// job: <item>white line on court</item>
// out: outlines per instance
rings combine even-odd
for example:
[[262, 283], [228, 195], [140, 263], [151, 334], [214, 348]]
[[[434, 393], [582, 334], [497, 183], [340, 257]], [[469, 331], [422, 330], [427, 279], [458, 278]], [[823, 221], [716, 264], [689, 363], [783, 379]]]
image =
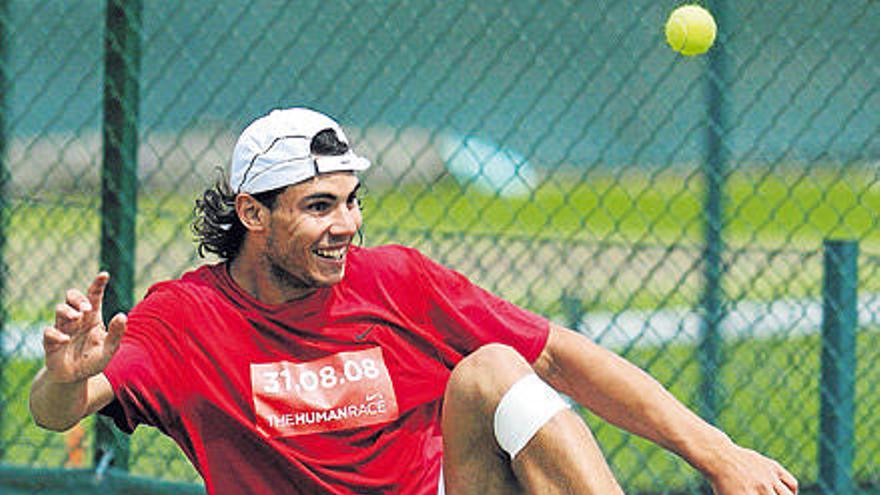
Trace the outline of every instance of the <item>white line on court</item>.
[[[614, 348], [628, 345], [651, 346], [667, 343], [695, 344], [698, 340], [701, 324], [700, 313], [687, 309], [664, 309], [655, 311], [639, 310], [629, 310], [617, 313], [596, 312], [585, 315], [576, 329], [602, 345]], [[729, 312], [719, 328], [724, 339], [761, 339], [778, 336], [786, 337], [807, 335], [817, 333], [821, 327], [822, 315], [822, 301], [811, 299], [779, 300], [764, 303], [749, 301], [730, 303]], [[2, 337], [4, 355], [26, 358], [42, 357], [41, 333], [43, 328], [50, 323], [40, 324], [22, 325], [8, 324]], [[857, 305], [859, 327], [880, 326], [880, 293], [861, 295]]]
[[[626, 345], [649, 346], [672, 342], [693, 344], [698, 342], [702, 320], [699, 313], [688, 309], [664, 309], [655, 311], [641, 310], [629, 310], [618, 313], [596, 312], [586, 315], [576, 329], [602, 345], [610, 347], [621, 347]], [[749, 301], [730, 303], [728, 314], [720, 324], [720, 333], [724, 339], [760, 339], [778, 336], [799, 336], [817, 333], [821, 327], [822, 317], [822, 302], [814, 299], [777, 300], [764, 303]], [[880, 293], [862, 295], [857, 304], [859, 327], [880, 325]]]

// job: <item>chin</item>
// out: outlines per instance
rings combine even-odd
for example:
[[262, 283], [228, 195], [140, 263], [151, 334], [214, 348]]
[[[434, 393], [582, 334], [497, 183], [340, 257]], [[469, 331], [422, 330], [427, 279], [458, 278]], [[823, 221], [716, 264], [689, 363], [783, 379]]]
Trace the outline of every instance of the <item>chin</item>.
[[315, 277], [314, 279], [316, 287], [331, 287], [339, 283], [343, 280], [345, 271], [341, 270], [338, 274], [330, 275], [331, 276]]

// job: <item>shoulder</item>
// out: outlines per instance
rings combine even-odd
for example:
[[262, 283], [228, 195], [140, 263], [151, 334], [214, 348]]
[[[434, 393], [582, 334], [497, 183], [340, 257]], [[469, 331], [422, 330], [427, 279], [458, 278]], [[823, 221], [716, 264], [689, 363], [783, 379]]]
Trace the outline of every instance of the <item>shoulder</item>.
[[475, 285], [465, 276], [431, 259], [415, 249], [399, 245], [386, 245], [370, 248], [352, 248], [350, 263], [347, 267], [346, 279], [351, 286], [365, 287], [390, 291], [400, 298], [403, 292], [411, 292], [415, 295], [460, 288], [469, 288]]
[[410, 301], [414, 304], [421, 304], [430, 288], [430, 284], [426, 283], [425, 268], [427, 258], [415, 249], [398, 245], [385, 245], [369, 248], [353, 247], [349, 254], [343, 283], [335, 290], [348, 294], [356, 293], [365, 298], [371, 299], [375, 298], [393, 300], [400, 304]]
[[142, 301], [136, 305], [132, 312], [134, 314], [139, 314], [172, 316], [178, 313], [185, 312], [193, 307], [191, 303], [203, 302], [218, 292], [219, 277], [218, 270], [223, 270], [223, 265], [205, 265], [186, 273], [177, 279], [164, 281], [153, 284], [148, 290]]
[[180, 278], [176, 279], [159, 282], [153, 285], [148, 289], [146, 297], [148, 298], [154, 295], [172, 293], [178, 294], [191, 293], [196, 293], [207, 291], [216, 290], [222, 278], [222, 271], [225, 269], [223, 264], [212, 264], [208, 265], [204, 265], [194, 270], [184, 273]]
[[423, 271], [427, 258], [421, 253], [415, 249], [400, 245], [392, 244], [366, 248], [353, 247], [350, 253], [350, 263], [348, 267], [355, 276], [369, 273], [373, 276], [382, 278], [387, 276], [406, 277], [415, 275]]

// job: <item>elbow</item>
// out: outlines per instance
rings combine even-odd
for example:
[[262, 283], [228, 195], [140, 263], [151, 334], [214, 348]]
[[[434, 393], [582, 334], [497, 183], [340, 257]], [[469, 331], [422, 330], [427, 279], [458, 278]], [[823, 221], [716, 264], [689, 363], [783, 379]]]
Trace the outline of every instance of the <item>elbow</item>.
[[34, 424], [38, 427], [50, 431], [54, 432], [61, 433], [69, 429], [63, 426], [54, 424], [50, 422], [41, 420], [41, 419], [36, 417], [32, 417]]
[[55, 418], [48, 414], [45, 414], [35, 403], [33, 396], [29, 399], [29, 407], [31, 419], [36, 426], [49, 431], [58, 432], [64, 432], [78, 424], [81, 418]]
[[591, 362], [593, 344], [581, 335], [552, 323], [550, 335], [543, 351], [532, 365], [540, 377], [558, 391], [570, 396], [576, 395], [576, 390], [583, 387], [583, 375], [573, 371], [582, 370], [582, 364]]
[[34, 414], [32, 410], [31, 415], [32, 419], [35, 425], [43, 429], [59, 433], [67, 431], [79, 423], [79, 420], [69, 421], [60, 421], [47, 418]]

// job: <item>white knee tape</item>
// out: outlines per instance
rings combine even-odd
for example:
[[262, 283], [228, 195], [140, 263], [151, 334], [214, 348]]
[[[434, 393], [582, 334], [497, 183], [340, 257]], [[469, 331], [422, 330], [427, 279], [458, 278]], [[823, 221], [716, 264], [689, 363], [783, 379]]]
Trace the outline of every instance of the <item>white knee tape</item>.
[[559, 411], [568, 408], [567, 404], [554, 389], [532, 373], [522, 378], [513, 385], [504, 395], [496, 408], [494, 416], [494, 431], [495, 437], [501, 447], [513, 459], [517, 454], [540, 429], [544, 425]]

